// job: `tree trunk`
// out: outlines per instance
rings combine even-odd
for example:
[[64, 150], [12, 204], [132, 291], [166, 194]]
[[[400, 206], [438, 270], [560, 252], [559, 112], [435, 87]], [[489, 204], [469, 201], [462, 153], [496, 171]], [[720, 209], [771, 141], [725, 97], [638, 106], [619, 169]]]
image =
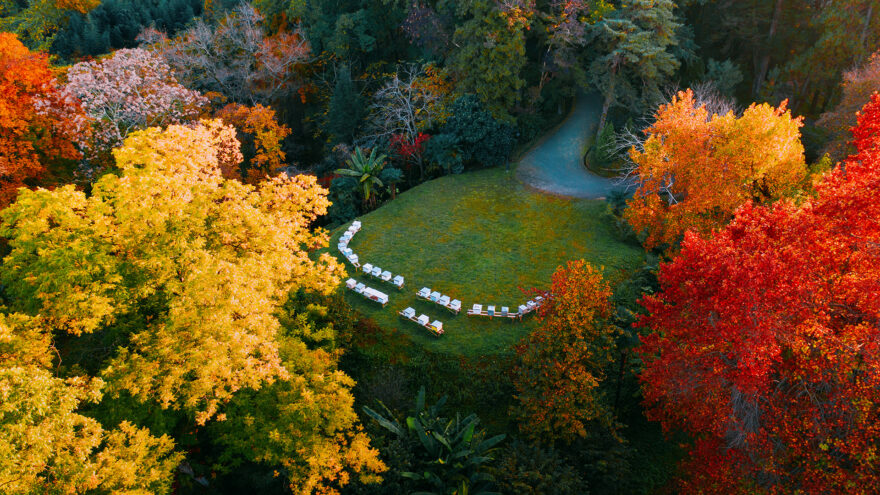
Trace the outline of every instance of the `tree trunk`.
[[873, 16], [873, 10], [874, 6], [872, 2], [868, 7], [868, 11], [865, 17], [865, 20], [862, 32], [860, 36], [860, 42], [859, 44], [861, 48], [865, 48], [865, 44], [871, 23], [871, 20]]
[[596, 137], [597, 142], [600, 135], [606, 124], [607, 116], [609, 112], [611, 104], [613, 100], [614, 95], [613, 91], [614, 87], [613, 83], [611, 90], [606, 96], [605, 100], [603, 104], [602, 111], [599, 122]]
[[[753, 96], [757, 97], [769, 69], [770, 53], [766, 50], [760, 62], [753, 85]], [[777, 0], [774, 10], [765, 46], [769, 49], [772, 45], [772, 41], [775, 36], [779, 19], [781, 15], [783, 0]]]

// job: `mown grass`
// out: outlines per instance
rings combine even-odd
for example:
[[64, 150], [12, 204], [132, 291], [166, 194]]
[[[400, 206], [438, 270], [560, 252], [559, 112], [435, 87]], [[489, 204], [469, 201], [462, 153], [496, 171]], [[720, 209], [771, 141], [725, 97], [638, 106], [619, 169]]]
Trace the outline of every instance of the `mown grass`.
[[[352, 306], [385, 327], [399, 329], [411, 335], [414, 341], [436, 351], [473, 356], [505, 352], [537, 325], [533, 314], [521, 321], [467, 317], [465, 309], [476, 303], [510, 307], [512, 311], [528, 298], [521, 291], [533, 287], [546, 288], [555, 269], [568, 260], [583, 258], [605, 269], [606, 278], [615, 283], [642, 264], [643, 254], [641, 248], [618, 241], [604, 214], [606, 207], [603, 201], [558, 198], [529, 190], [515, 179], [513, 170], [489, 169], [430, 181], [407, 191], [377, 210], [361, 217], [363, 228], [349, 244], [363, 262], [368, 262], [406, 277], [404, 291], [357, 272], [346, 262], [349, 275], [390, 295], [390, 302], [385, 308], [341, 287]], [[458, 317], [440, 306], [417, 299], [415, 294], [423, 285], [463, 301], [463, 311]], [[408, 306], [444, 323], [445, 334], [437, 339], [416, 324], [402, 319], [397, 313]], [[347, 224], [332, 233], [331, 252], [339, 255], [334, 246]]]

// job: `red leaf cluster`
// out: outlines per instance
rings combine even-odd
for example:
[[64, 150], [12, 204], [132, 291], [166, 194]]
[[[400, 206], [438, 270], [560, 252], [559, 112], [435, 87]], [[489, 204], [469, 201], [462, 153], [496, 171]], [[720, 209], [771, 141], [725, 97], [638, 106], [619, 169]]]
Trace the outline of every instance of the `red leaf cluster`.
[[854, 134], [857, 152], [816, 186], [817, 196], [799, 207], [787, 201], [760, 208], [749, 203], [737, 210], [734, 222], [709, 239], [687, 233], [680, 255], [660, 269], [661, 292], [642, 301], [650, 314], [639, 323], [653, 331], [639, 349], [647, 365], [641, 377], [650, 418], [661, 421], [665, 429], [684, 429], [696, 439], [681, 490], [689, 493], [862, 493], [880, 486], [880, 302], [880, 96], [876, 95], [861, 113]]
[[83, 124], [82, 112], [76, 102], [60, 90], [50, 69], [46, 55], [30, 52], [12, 33], [0, 33], [0, 208], [5, 207], [14, 199], [18, 189], [45, 177], [49, 167], [59, 160], [75, 159], [80, 156], [73, 143]]

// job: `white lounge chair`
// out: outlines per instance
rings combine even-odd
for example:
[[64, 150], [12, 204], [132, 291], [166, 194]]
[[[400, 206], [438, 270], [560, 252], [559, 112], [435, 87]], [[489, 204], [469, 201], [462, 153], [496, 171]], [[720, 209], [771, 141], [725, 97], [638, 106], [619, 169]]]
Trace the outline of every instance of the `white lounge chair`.
[[451, 301], [448, 307], [452, 310], [456, 312], [460, 311], [462, 307], [462, 304], [460, 300], [455, 299]]
[[421, 289], [420, 289], [418, 293], [418, 296], [424, 298], [428, 298], [431, 292], [429, 288], [425, 287]]
[[408, 307], [402, 311], [401, 314], [405, 317], [409, 319], [411, 319], [415, 317], [415, 309], [411, 307]]
[[387, 271], [382, 272], [380, 276], [381, 279], [386, 282], [391, 280], [392, 276], [391, 272], [386, 270]]
[[404, 285], [404, 277], [399, 275], [394, 277], [393, 282], [398, 288], [402, 288]]
[[450, 302], [450, 297], [446, 295], [442, 295], [437, 302], [442, 305], [445, 306], [449, 306]]
[[428, 316], [423, 314], [419, 316], [417, 320], [420, 325], [424, 326], [428, 325], [429, 321], [430, 321]]
[[363, 293], [365, 297], [374, 301], [378, 302], [384, 306], [389, 301], [388, 295], [377, 290], [369, 287], [364, 289]]
[[349, 278], [346, 282], [346, 286], [348, 289], [352, 289], [356, 286], [357, 282], [355, 279]]
[[440, 299], [441, 295], [442, 294], [437, 291], [433, 291], [429, 296], [429, 299], [434, 302], [436, 302]]
[[375, 277], [379, 277], [382, 272], [382, 269], [377, 266], [375, 267], [373, 267], [370, 273], [371, 275]]

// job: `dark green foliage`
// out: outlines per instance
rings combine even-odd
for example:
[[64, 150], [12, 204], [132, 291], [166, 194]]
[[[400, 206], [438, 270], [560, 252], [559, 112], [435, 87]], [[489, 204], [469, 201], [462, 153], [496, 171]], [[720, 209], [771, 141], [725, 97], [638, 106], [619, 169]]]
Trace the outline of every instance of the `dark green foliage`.
[[495, 478], [498, 490], [501, 494], [532, 495], [585, 495], [589, 493], [588, 486], [577, 471], [553, 448], [542, 448], [519, 440], [515, 440], [498, 453], [498, 459], [491, 471]]
[[456, 136], [452, 134], [439, 134], [432, 137], [427, 143], [425, 149], [424, 158], [430, 163], [432, 168], [436, 167], [444, 174], [459, 174], [464, 171], [463, 155], [458, 143]]
[[729, 97], [733, 96], [736, 88], [743, 80], [744, 76], [739, 67], [732, 61], [728, 59], [722, 62], [709, 58], [706, 68], [704, 80], [712, 82], [714, 86], [721, 95]]
[[146, 27], [152, 26], [171, 35], [185, 27], [192, 18], [202, 14], [203, 0], [104, 0], [100, 5], [86, 15], [75, 13], [70, 16], [68, 23], [57, 35], [52, 46], [52, 53], [69, 60], [85, 56], [97, 56], [119, 48], [129, 48], [136, 45], [135, 37]]
[[492, 167], [506, 163], [515, 142], [513, 127], [492, 117], [491, 113], [484, 109], [478, 98], [474, 95], [466, 95], [456, 99], [450, 107], [450, 116], [442, 129], [443, 133], [454, 136], [462, 153], [462, 161], [467, 168]]
[[329, 103], [326, 132], [330, 137], [331, 145], [337, 143], [352, 143], [365, 111], [364, 102], [354, 85], [349, 67], [343, 66], [337, 75], [335, 87]]
[[396, 198], [397, 187], [395, 186], [403, 180], [403, 172], [401, 169], [394, 167], [386, 167], [380, 172], [379, 177], [382, 182], [387, 188], [388, 191], [392, 198]]
[[477, 428], [480, 419], [474, 414], [462, 418], [457, 412], [453, 420], [441, 416], [446, 397], [429, 406], [425, 402], [425, 388], [419, 390], [413, 415], [406, 418], [405, 423], [399, 422], [388, 408], [383, 406], [384, 415], [364, 406], [365, 413], [382, 427], [400, 440], [413, 452], [411, 470], [400, 472], [402, 477], [413, 480], [415, 487], [422, 493], [444, 495], [451, 493], [467, 493], [488, 495], [494, 479], [485, 469], [493, 459], [494, 447], [506, 437], [502, 434], [488, 438], [484, 430]]
[[616, 149], [616, 136], [614, 126], [612, 122], [608, 122], [600, 132], [588, 155], [588, 159], [593, 170], [600, 170], [607, 171], [614, 168], [619, 158]]
[[328, 210], [328, 216], [331, 224], [341, 224], [347, 222], [360, 214], [359, 204], [361, 203], [359, 195], [359, 185], [356, 179], [349, 177], [337, 177], [332, 180], [329, 190], [328, 197], [332, 204]]

